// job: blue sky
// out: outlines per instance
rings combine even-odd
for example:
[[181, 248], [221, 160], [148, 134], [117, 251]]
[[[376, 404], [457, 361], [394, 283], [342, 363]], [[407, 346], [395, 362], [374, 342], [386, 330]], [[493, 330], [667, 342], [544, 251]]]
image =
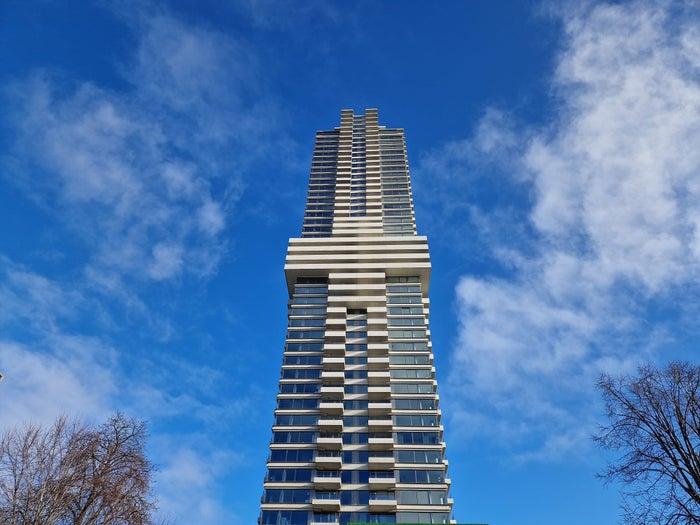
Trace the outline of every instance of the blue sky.
[[30, 419], [46, 423], [62, 412], [98, 421], [116, 410], [150, 421], [150, 455], [160, 467], [155, 486], [163, 515], [179, 523], [250, 524], [257, 518], [286, 324], [283, 264], [288, 238], [299, 235], [315, 130], [338, 126], [340, 109], [378, 107], [381, 124], [406, 129], [419, 232], [429, 237], [433, 263], [431, 323], [457, 520], [505, 525], [618, 523], [617, 489], [594, 478], [608, 460], [589, 440], [604, 415], [594, 384], [600, 373], [630, 373], [641, 362], [663, 363], [680, 358], [696, 361], [700, 285], [700, 8], [691, 1], [564, 2], [450, 1], [435, 5], [414, 1], [287, 1], [70, 2], [6, 0], [0, 7], [0, 359], [0, 430]]

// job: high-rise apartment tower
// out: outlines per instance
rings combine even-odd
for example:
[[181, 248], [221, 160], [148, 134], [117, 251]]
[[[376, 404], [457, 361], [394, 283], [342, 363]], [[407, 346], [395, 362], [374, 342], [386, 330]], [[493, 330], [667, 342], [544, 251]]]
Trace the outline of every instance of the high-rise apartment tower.
[[365, 115], [355, 115], [352, 110], [342, 111], [338, 129], [317, 132], [301, 239], [290, 238], [285, 268], [289, 297], [289, 320], [259, 523], [263, 525], [290, 525], [370, 523], [452, 523], [447, 467], [428, 323], [430, 264], [426, 237], [417, 236], [403, 129], [379, 127], [377, 110], [367, 109]]

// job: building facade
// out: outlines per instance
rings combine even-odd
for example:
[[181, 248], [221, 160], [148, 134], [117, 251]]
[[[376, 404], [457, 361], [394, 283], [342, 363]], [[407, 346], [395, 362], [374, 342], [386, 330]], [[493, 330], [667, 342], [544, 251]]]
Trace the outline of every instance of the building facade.
[[289, 296], [288, 327], [259, 520], [260, 525], [288, 525], [372, 523], [453, 523], [445, 449], [429, 329], [429, 298], [430, 265], [427, 238], [417, 235], [407, 159], [404, 132], [379, 126], [377, 111], [369, 108], [363, 116], [344, 109], [338, 129], [317, 132], [301, 238], [290, 238], [285, 268]]

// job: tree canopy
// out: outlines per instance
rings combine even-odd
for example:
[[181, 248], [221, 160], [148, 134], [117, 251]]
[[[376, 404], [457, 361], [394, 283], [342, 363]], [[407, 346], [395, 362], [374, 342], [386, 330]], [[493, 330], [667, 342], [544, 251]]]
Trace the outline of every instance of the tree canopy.
[[145, 456], [146, 428], [143, 422], [116, 414], [99, 427], [91, 427], [80, 421], [71, 421], [62, 416], [50, 427], [32, 424], [6, 432], [0, 438], [0, 522], [4, 525], [151, 525], [156, 507], [150, 491], [151, 475], [154, 468]]
[[700, 367], [684, 362], [675, 362], [662, 369], [651, 366], [640, 367], [636, 376], [613, 377], [603, 374], [598, 385], [606, 405], [609, 424], [601, 427], [594, 439], [601, 447], [620, 453], [618, 459], [610, 464], [602, 476], [608, 480], [621, 482], [623, 486], [623, 506], [626, 522], [632, 524], [687, 525], [700, 523]]

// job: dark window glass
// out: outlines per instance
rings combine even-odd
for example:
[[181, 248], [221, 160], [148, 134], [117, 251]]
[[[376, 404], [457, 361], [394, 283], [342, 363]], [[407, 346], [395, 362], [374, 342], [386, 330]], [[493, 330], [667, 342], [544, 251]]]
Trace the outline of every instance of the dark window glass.
[[314, 455], [314, 450], [310, 449], [273, 449], [270, 454], [270, 461], [275, 462], [309, 462], [313, 461]]
[[439, 444], [439, 432], [396, 432], [396, 444]]
[[311, 491], [307, 489], [268, 489], [264, 491], [263, 501], [267, 503], [311, 503]]
[[291, 431], [287, 432], [273, 432], [273, 443], [314, 443], [316, 440], [316, 433], [309, 431]]
[[309, 511], [263, 511], [261, 517], [261, 525], [307, 525], [309, 521]]
[[282, 469], [270, 468], [268, 472], [267, 480], [271, 482], [310, 482], [312, 478], [313, 469]]
[[281, 383], [280, 386], [280, 393], [316, 393], [320, 392], [320, 383]]

